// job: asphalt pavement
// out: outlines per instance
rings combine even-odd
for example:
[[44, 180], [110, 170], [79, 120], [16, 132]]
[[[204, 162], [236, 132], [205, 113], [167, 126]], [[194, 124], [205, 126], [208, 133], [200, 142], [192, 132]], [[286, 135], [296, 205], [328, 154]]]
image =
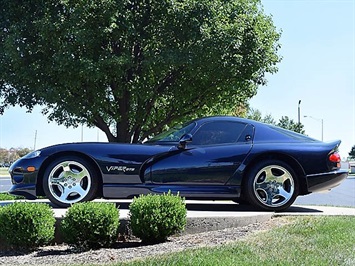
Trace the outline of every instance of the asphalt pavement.
[[355, 175], [349, 175], [347, 179], [346, 179], [338, 186], [327, 192], [318, 193], [314, 193], [304, 196], [299, 196], [296, 200], [294, 204], [299, 205], [315, 205], [336, 206], [351, 207], [355, 207]]
[[9, 177], [1, 177], [0, 175], [0, 192], [5, 192], [9, 190], [11, 186], [11, 182]]

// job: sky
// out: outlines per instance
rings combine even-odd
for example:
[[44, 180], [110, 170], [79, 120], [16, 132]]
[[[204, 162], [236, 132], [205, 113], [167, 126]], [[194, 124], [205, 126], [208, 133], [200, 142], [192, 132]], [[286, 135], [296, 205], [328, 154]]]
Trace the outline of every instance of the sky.
[[329, 141], [337, 139], [343, 140], [340, 146], [340, 153], [342, 157], [346, 157], [355, 143], [355, 0], [318, 1], [314, 0], [303, 1], [297, 0], [278, 1], [264, 0], [263, 5], [266, 14], [271, 14], [275, 25], [282, 33], [280, 41], [282, 46], [280, 52], [283, 58], [278, 66], [279, 70], [276, 74], [267, 76], [268, 82], [267, 86], [259, 88], [258, 93], [250, 102], [251, 107], [259, 109], [263, 115], [270, 114], [277, 120], [286, 115], [298, 122], [298, 104], [300, 99], [300, 119], [308, 136], [321, 140], [323, 130], [323, 141]]
[[[321, 140], [323, 131], [323, 141], [329, 141], [338, 139], [343, 140], [339, 150], [342, 157], [347, 157], [351, 149], [355, 144], [355, 0], [262, 0], [265, 14], [271, 15], [277, 29], [282, 32], [280, 42], [282, 46], [279, 52], [283, 59], [278, 65], [278, 72], [272, 75], [267, 75], [268, 85], [259, 88], [257, 95], [251, 99], [250, 106], [261, 111], [263, 115], [271, 114], [278, 121], [284, 115], [297, 122], [300, 109], [300, 117], [306, 133], [311, 137]], [[107, 141], [106, 136], [99, 129], [80, 126], [75, 129], [57, 125], [53, 122], [48, 122], [46, 117], [42, 115], [40, 108], [35, 108], [32, 113], [28, 113], [19, 107], [13, 107], [6, 110], [4, 115], [0, 116], [0, 147], [8, 149], [12, 147], [33, 148], [37, 149], [54, 144], [69, 142], [92, 141]]]

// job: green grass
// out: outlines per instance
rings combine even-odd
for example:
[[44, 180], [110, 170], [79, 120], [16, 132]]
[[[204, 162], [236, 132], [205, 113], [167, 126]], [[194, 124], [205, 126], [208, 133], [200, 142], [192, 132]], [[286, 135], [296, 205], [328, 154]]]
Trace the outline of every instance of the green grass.
[[8, 168], [2, 167], [0, 167], [0, 176], [9, 176]]
[[264, 232], [260, 232], [253, 234], [245, 239], [234, 243], [215, 248], [203, 248], [171, 254], [159, 257], [136, 261], [124, 264], [112, 264], [116, 265], [208, 265], [279, 265], [317, 265], [322, 266], [329, 265], [355, 265], [355, 217], [336, 217], [315, 216], [311, 217], [297, 217], [289, 218], [291, 222], [287, 225]]

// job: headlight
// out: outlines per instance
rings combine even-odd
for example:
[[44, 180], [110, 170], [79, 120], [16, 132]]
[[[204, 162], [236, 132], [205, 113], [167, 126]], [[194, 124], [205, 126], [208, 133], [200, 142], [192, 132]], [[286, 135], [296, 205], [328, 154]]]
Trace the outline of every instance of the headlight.
[[32, 152], [31, 152], [23, 157], [24, 158], [29, 159], [39, 157], [41, 153], [41, 151], [37, 150]]

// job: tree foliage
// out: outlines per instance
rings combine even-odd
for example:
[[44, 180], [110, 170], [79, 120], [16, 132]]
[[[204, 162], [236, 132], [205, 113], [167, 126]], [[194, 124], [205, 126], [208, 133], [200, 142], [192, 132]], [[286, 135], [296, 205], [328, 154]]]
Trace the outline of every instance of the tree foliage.
[[250, 119], [273, 125], [276, 125], [276, 121], [274, 119], [271, 114], [267, 114], [267, 115], [263, 117], [261, 111], [257, 109], [252, 108], [248, 108], [248, 109], [247, 113], [245, 117], [249, 119]]
[[303, 134], [305, 134], [304, 125], [301, 123], [296, 122], [292, 119], [291, 119], [287, 116], [282, 116], [278, 123], [277, 122], [277, 126], [290, 130], [296, 132]]
[[351, 148], [351, 152], [350, 150], [349, 155], [350, 159], [355, 159], [355, 145]]
[[266, 114], [268, 115], [263, 116], [260, 110], [248, 107], [247, 110], [245, 117], [249, 119], [250, 119], [273, 125], [275, 125], [280, 127], [286, 129], [303, 134], [305, 134], [304, 126], [302, 123], [298, 123], [291, 119], [287, 116], [282, 116], [277, 123], [275, 120], [272, 116], [271, 114]]
[[25, 106], [30, 112], [35, 105], [43, 105], [43, 112], [50, 120], [66, 126], [76, 126], [81, 123], [97, 127], [104, 131], [109, 141], [136, 142], [161, 130], [165, 126], [188, 118], [209, 114], [220, 114], [232, 110], [237, 104], [245, 102], [257, 93], [257, 86], [265, 84], [265, 74], [277, 72], [276, 64], [281, 60], [278, 54], [280, 33], [275, 29], [270, 16], [265, 15], [259, 0], [233, 0], [229, 1], [215, 0], [204, 1], [196, 0], [134, 0], [78, 1], [66, 0], [26, 1], [0, 0], [0, 114], [9, 106], [17, 105]]
[[3, 165], [9, 166], [12, 163], [18, 159], [24, 156], [32, 151], [31, 149], [27, 148], [22, 148], [20, 147], [16, 148], [12, 148], [8, 150], [0, 147], [0, 166]]

